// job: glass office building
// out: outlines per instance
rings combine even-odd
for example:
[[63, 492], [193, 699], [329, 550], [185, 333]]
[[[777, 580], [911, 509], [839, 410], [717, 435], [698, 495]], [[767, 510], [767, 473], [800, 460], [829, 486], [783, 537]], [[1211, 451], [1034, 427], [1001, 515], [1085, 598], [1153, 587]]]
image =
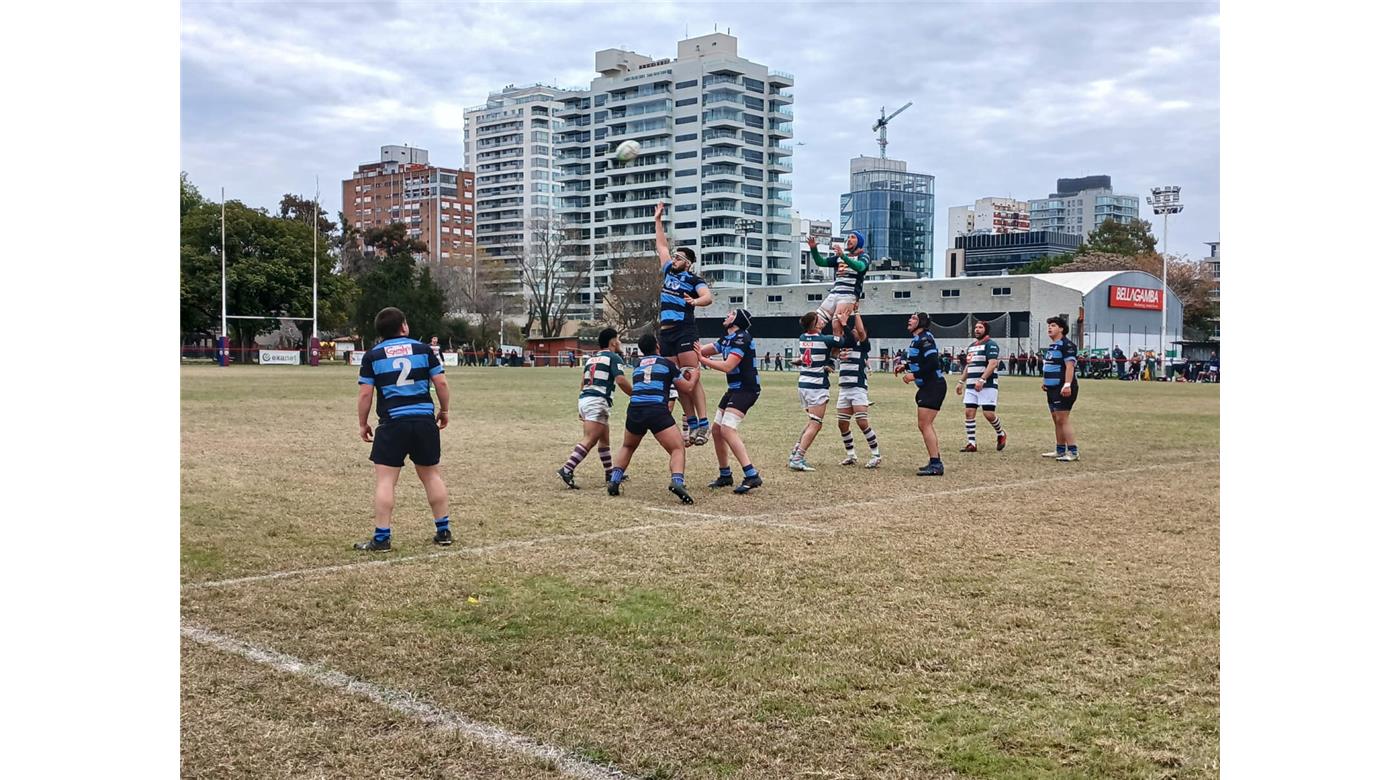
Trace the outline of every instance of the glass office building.
[[896, 269], [922, 277], [931, 277], [934, 272], [934, 176], [908, 172], [905, 161], [862, 156], [851, 160], [850, 175], [851, 192], [842, 195], [840, 202], [840, 230], [843, 235], [859, 229], [866, 237], [868, 254], [877, 261], [888, 257]]

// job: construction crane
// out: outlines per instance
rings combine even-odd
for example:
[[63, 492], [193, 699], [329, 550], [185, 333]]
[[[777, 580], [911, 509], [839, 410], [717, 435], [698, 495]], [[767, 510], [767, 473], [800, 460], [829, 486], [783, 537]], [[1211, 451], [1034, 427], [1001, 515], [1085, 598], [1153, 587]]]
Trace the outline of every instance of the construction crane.
[[880, 156], [882, 159], [886, 158], [887, 136], [887, 127], [890, 120], [912, 106], [912, 101], [905, 104], [886, 118], [884, 106], [881, 107], [881, 115], [879, 119], [872, 127], [872, 131], [877, 131], [879, 134], [878, 142], [880, 149]]

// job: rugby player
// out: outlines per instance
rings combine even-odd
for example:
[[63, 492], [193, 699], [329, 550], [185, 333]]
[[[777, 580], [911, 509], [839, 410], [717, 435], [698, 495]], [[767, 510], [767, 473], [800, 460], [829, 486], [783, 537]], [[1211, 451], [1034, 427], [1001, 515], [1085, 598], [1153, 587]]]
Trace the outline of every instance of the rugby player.
[[[694, 250], [680, 246], [673, 255], [669, 250], [662, 222], [665, 205], [659, 201], [654, 209], [655, 244], [663, 275], [657, 336], [661, 357], [669, 358], [682, 367], [698, 367], [693, 346], [699, 339], [693, 307], [711, 305], [713, 296], [705, 280], [690, 270], [698, 265]], [[687, 424], [686, 440], [691, 444], [702, 445], [709, 439], [709, 421], [705, 417], [706, 403], [702, 385], [697, 380], [689, 392], [681, 385], [680, 398]]]
[[[411, 457], [436, 521], [435, 543], [444, 547], [452, 544], [449, 517], [448, 494], [438, 466], [441, 452], [440, 430], [448, 426], [449, 392], [443, 366], [429, 346], [409, 337], [409, 326], [402, 311], [388, 306], [377, 313], [374, 326], [382, 341], [364, 355], [359, 374], [358, 416], [361, 440], [373, 444], [369, 458], [375, 465], [374, 532], [370, 540], [354, 544], [356, 550], [379, 552], [391, 550], [391, 528], [397, 482], [406, 456]], [[372, 430], [368, 420], [372, 400], [378, 414], [378, 426]], [[435, 415], [429, 384], [436, 390], [438, 407]]]
[[869, 264], [864, 254], [865, 237], [860, 231], [854, 231], [846, 239], [844, 252], [840, 244], [833, 243], [833, 256], [829, 258], [823, 257], [817, 249], [815, 239], [809, 236], [807, 240], [810, 255], [814, 264], [821, 267], [836, 267], [835, 275], [828, 295], [817, 310], [821, 320], [821, 331], [828, 322], [832, 323], [833, 333], [838, 339], [842, 337], [842, 328], [846, 319], [855, 308], [863, 292], [863, 280]]
[[1067, 338], [1068, 324], [1063, 317], [1053, 316], [1047, 319], [1047, 330], [1051, 343], [1044, 352], [1043, 371], [1043, 385], [1056, 434], [1056, 451], [1043, 453], [1041, 457], [1054, 458], [1060, 462], [1072, 462], [1079, 460], [1079, 453], [1070, 419], [1070, 414], [1077, 397], [1078, 383], [1074, 376], [1077, 359], [1077, 346]]
[[917, 423], [930, 458], [929, 462], [915, 473], [920, 476], [940, 476], [944, 473], [934, 421], [948, 390], [941, 366], [941, 359], [936, 342], [929, 330], [931, 319], [927, 313], [920, 312], [910, 316], [907, 326], [912, 338], [906, 351], [904, 363], [896, 370], [903, 373], [902, 382], [916, 384]]
[[683, 400], [699, 381], [696, 369], [680, 369], [669, 359], [658, 354], [659, 349], [657, 337], [649, 333], [641, 337], [638, 346], [642, 356], [632, 374], [632, 390], [626, 417], [623, 443], [610, 476], [607, 491], [612, 496], [619, 496], [626, 469], [643, 436], [649, 431], [667, 452], [670, 459], [671, 481], [668, 489], [687, 505], [694, 501], [686, 490], [684, 481], [685, 449], [683, 439], [674, 418], [666, 409], [667, 391], [672, 384], [678, 385]]
[[1007, 438], [996, 411], [998, 391], [997, 384], [997, 372], [1000, 362], [998, 344], [989, 337], [988, 323], [979, 320], [974, 326], [975, 341], [965, 349], [966, 359], [963, 372], [953, 391], [962, 395], [965, 409], [965, 428], [967, 440], [961, 452], [976, 453], [976, 418], [979, 405], [996, 434], [998, 451], [1004, 450]]
[[612, 470], [609, 423], [614, 386], [620, 387], [626, 394], [631, 395], [631, 382], [624, 374], [620, 340], [615, 329], [606, 327], [598, 336], [600, 351], [585, 361], [578, 402], [578, 414], [583, 426], [583, 439], [576, 444], [567, 460], [557, 473], [569, 488], [578, 489], [574, 479], [574, 471], [594, 445], [598, 444], [598, 455], [605, 471], [604, 476], [606, 482]]
[[729, 459], [731, 451], [742, 467], [743, 479], [733, 492], [743, 494], [762, 485], [762, 480], [752, 463], [738, 430], [740, 423], [758, 399], [760, 388], [753, 342], [748, 330], [753, 318], [747, 309], [732, 310], [723, 322], [727, 334], [714, 343], [702, 346], [697, 343], [698, 363], [708, 368], [727, 373], [727, 390], [720, 400], [715, 420], [714, 441], [719, 471], [718, 478], [709, 484], [710, 489], [734, 485]]
[[839, 354], [839, 392], [837, 406], [838, 425], [847, 456], [839, 465], [853, 465], [857, 462], [855, 454], [854, 439], [850, 429], [850, 423], [853, 418], [863, 433], [871, 452], [871, 458], [864, 466], [869, 469], [877, 468], [881, 462], [877, 436], [868, 419], [869, 404], [867, 377], [868, 360], [871, 347], [860, 315], [855, 313], [852, 327], [846, 330]]
[[805, 459], [806, 453], [823, 425], [824, 417], [829, 400], [829, 380], [827, 368], [832, 364], [832, 350], [841, 343], [834, 337], [821, 334], [822, 320], [818, 312], [812, 311], [803, 315], [800, 321], [803, 332], [799, 338], [798, 353], [793, 360], [799, 367], [798, 387], [800, 403], [808, 415], [808, 421], [790, 455], [788, 466], [795, 471], [815, 471]]

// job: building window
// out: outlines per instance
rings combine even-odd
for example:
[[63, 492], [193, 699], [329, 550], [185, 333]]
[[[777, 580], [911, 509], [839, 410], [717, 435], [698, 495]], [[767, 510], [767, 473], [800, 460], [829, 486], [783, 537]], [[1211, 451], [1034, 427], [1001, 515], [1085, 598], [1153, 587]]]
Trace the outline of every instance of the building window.
[[697, 104], [697, 98], [688, 98], [675, 101], [675, 106], [679, 107]]
[[895, 290], [893, 293], [893, 297], [896, 299], [908, 299], [912, 297], [912, 291], [908, 290]]
[[693, 176], [697, 175], [697, 169], [681, 169], [676, 172], [676, 178], [682, 177]]
[[693, 123], [697, 121], [698, 117], [693, 115], [691, 116], [676, 118], [675, 123], [676, 125], [682, 124]]
[[944, 298], [960, 297], [960, 290], [956, 289], [945, 289], [940, 292]]
[[807, 300], [810, 302], [818, 302], [823, 300], [823, 296], [819, 293], [814, 294], [810, 292], [807, 296]]
[[691, 80], [687, 81], [676, 83], [676, 89], [683, 89], [697, 86], [698, 82], [697, 80]]
[[689, 222], [676, 223], [675, 227], [676, 229], [680, 229], [695, 228], [697, 223], [693, 221]]
[[675, 159], [688, 159], [697, 157], [698, 152], [694, 151], [690, 151], [688, 152], [681, 152], [674, 155]]
[[783, 295], [768, 295], [766, 300], [770, 303], [779, 303], [783, 301]]
[[696, 140], [697, 134], [692, 133], [688, 134], [683, 134], [675, 136], [675, 142], [682, 142]]
[[743, 296], [729, 296], [729, 303], [734, 304], [743, 304]]
[[992, 291], [992, 296], [1010, 296], [1012, 291], [1010, 287], [994, 287]]
[[683, 211], [687, 211], [696, 210], [699, 206], [696, 204], [679, 204], [674, 207], [674, 210], [678, 212]]
[[692, 186], [693, 187], [680, 187], [675, 189], [675, 194], [689, 194], [697, 192], [697, 188]]

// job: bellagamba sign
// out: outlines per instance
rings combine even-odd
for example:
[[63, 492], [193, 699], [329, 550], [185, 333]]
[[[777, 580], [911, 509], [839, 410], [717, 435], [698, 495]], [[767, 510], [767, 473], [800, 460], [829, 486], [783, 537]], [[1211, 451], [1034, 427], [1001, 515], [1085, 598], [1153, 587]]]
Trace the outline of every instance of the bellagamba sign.
[[1109, 285], [1109, 307], [1155, 310], [1162, 310], [1162, 290], [1158, 288], [1146, 288]]

